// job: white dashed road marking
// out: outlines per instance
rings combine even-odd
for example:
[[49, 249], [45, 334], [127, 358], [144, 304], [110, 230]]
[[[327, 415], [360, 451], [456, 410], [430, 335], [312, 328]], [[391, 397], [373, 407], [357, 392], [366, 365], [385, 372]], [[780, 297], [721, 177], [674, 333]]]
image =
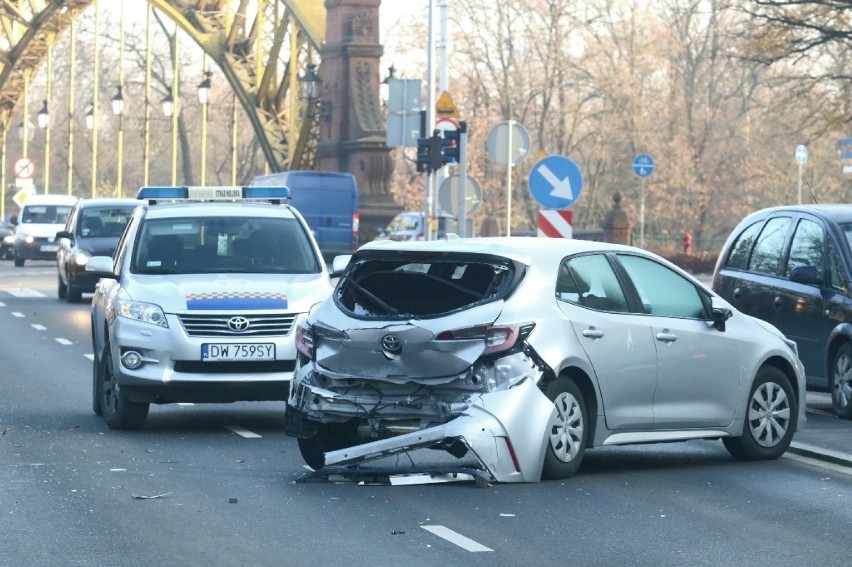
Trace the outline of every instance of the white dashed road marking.
[[19, 312], [12, 312], [11, 314], [12, 316], [18, 318], [22, 318], [26, 316], [23, 313]]
[[177, 403], [178, 406], [183, 406], [185, 407], [190, 406], [194, 406], [194, 403]]
[[6, 307], [6, 304], [2, 302], [0, 302], [0, 307]]
[[239, 435], [245, 438], [261, 438], [261, 436], [246, 429], [238, 426], [232, 425], [228, 425], [226, 428]]
[[9, 294], [15, 297], [20, 298], [47, 297], [46, 295], [38, 291], [31, 289], [16, 289], [14, 290], [6, 290]]
[[94, 361], [94, 354], [92, 353], [86, 353], [88, 354], [84, 354], [84, 357], [91, 361]]
[[46, 327], [40, 324], [33, 324], [31, 325], [35, 330], [42, 331], [46, 330]]
[[69, 340], [62, 338], [55, 338], [55, 341], [64, 346], [68, 346], [73, 344], [73, 342]]
[[422, 528], [470, 552], [476, 552], [493, 551], [493, 550], [444, 526], [436, 525], [423, 525]]

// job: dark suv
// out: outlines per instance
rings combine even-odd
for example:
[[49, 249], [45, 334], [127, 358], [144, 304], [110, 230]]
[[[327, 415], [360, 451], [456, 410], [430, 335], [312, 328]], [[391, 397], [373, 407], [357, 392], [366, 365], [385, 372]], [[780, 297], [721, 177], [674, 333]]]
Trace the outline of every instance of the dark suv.
[[797, 343], [800, 358], [805, 367], [808, 388], [831, 391], [834, 410], [839, 417], [852, 420], [852, 254], [849, 249], [852, 238], [852, 204], [786, 206], [765, 209], [749, 215], [735, 228], [725, 244], [717, 262], [712, 285], [714, 290], [742, 311], [771, 323]]

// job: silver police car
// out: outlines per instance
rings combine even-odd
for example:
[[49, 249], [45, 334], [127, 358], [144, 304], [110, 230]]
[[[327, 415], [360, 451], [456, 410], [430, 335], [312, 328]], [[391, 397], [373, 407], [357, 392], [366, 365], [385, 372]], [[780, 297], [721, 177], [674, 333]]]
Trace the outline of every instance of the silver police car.
[[90, 259], [85, 270], [102, 278], [97, 286], [91, 309], [93, 349], [93, 409], [113, 429], [139, 429], [147, 419], [149, 405], [181, 402], [212, 403], [248, 400], [285, 400], [296, 361], [294, 330], [313, 306], [331, 294], [332, 285], [314, 238], [299, 212], [283, 202], [290, 196], [285, 187], [146, 187], [137, 196], [145, 202], [134, 213], [113, 257], [96, 256]]

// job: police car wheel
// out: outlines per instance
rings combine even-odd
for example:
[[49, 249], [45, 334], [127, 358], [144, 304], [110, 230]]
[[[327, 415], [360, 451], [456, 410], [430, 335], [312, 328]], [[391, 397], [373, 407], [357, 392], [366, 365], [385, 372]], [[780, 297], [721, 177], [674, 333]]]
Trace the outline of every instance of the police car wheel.
[[101, 361], [98, 367], [99, 371], [96, 384], [103, 418], [109, 427], [113, 429], [134, 430], [142, 427], [147, 418], [149, 407], [149, 403], [137, 403], [129, 400], [116, 382], [113, 368], [112, 357], [110, 353], [110, 344], [106, 343]]

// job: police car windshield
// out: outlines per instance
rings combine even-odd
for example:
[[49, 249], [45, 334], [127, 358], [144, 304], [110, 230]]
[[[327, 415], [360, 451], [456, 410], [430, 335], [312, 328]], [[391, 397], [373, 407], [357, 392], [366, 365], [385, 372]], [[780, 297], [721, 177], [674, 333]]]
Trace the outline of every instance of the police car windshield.
[[144, 221], [135, 245], [131, 271], [142, 274], [260, 273], [316, 273], [322, 270], [308, 236], [297, 220], [284, 218], [243, 217], [191, 217], [187, 218], [149, 219]]

